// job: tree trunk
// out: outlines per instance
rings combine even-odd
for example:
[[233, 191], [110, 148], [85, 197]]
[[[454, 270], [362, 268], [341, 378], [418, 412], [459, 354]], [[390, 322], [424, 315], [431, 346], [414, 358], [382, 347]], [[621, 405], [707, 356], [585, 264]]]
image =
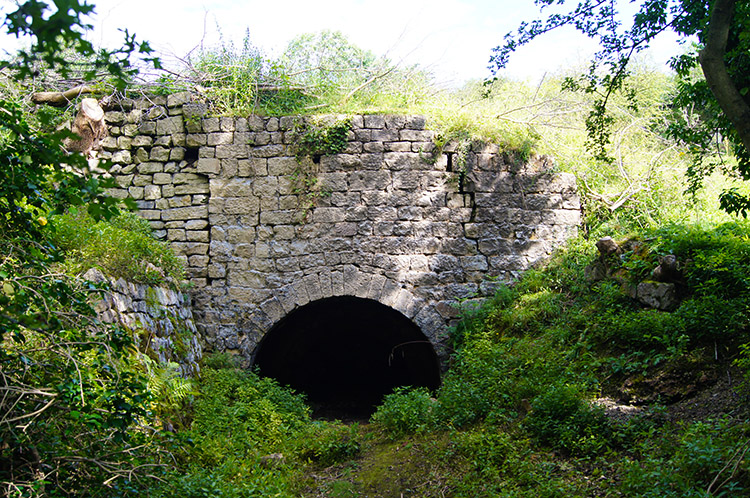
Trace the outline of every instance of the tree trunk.
[[713, 10], [710, 16], [704, 48], [699, 52], [699, 59], [705, 77], [711, 91], [722, 109], [734, 127], [746, 151], [750, 154], [750, 107], [743, 98], [728, 73], [724, 60], [727, 42], [735, 7], [736, 0], [716, 0]]
[[31, 101], [35, 104], [45, 104], [57, 107], [65, 107], [74, 99], [83, 94], [93, 93], [93, 89], [84, 85], [80, 85], [63, 92], [39, 92], [32, 94]]
[[87, 98], [82, 100], [80, 107], [72, 126], [71, 131], [76, 134], [79, 138], [75, 140], [71, 139], [66, 140], [65, 145], [69, 150], [78, 151], [88, 156], [93, 148], [97, 146], [100, 139], [106, 136], [107, 130], [104, 120], [104, 112], [96, 99], [91, 98]]

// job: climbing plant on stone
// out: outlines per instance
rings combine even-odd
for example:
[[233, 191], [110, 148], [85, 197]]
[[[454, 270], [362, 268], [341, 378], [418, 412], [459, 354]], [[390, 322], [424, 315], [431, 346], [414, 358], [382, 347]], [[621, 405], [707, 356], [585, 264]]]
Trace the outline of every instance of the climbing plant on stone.
[[352, 127], [351, 119], [345, 119], [329, 125], [319, 125], [306, 121], [299, 124], [296, 131], [299, 135], [297, 144], [296, 157], [300, 163], [304, 157], [308, 157], [315, 163], [319, 163], [321, 156], [336, 154], [342, 152], [346, 148], [348, 141], [348, 134]]
[[322, 125], [306, 120], [298, 124], [294, 131], [298, 136], [296, 145], [295, 158], [299, 164], [292, 176], [295, 185], [294, 191], [300, 198], [299, 205], [303, 214], [303, 219], [307, 217], [309, 211], [316, 206], [320, 198], [328, 196], [330, 192], [319, 188], [317, 175], [318, 165], [322, 157], [336, 154], [344, 151], [348, 143], [348, 136], [352, 126], [351, 119], [346, 119], [326, 125]]

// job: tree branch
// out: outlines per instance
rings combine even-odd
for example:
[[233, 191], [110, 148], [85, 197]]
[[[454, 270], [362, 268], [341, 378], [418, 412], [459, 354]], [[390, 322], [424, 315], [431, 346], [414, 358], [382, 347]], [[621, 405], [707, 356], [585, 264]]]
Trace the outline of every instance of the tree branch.
[[374, 82], [386, 76], [397, 68], [395, 66], [388, 69], [384, 72], [374, 75], [364, 82], [349, 92], [341, 100], [341, 104], [345, 103], [359, 91]]

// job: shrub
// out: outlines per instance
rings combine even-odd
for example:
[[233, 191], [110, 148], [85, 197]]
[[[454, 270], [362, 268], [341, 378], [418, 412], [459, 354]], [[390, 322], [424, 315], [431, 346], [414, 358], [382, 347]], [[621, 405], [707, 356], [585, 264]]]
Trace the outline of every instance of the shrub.
[[538, 291], [519, 294], [512, 304], [506, 307], [493, 307], [488, 314], [487, 321], [487, 326], [500, 335], [505, 333], [514, 334], [521, 334], [525, 332], [540, 331], [547, 325], [559, 314], [561, 295], [548, 289], [542, 289]]
[[675, 321], [675, 328], [679, 328], [696, 343], [723, 342], [729, 342], [750, 326], [750, 308], [746, 296], [734, 298], [725, 298], [714, 295], [698, 296], [684, 301], [674, 313]]
[[577, 386], [567, 385], [553, 386], [547, 391], [532, 401], [532, 409], [523, 424], [540, 444], [546, 445], [578, 455], [594, 454], [609, 446], [611, 431], [602, 409], [592, 405], [582, 398], [581, 390]]
[[305, 404], [303, 398], [289, 389], [278, 385], [274, 380], [261, 377], [252, 372], [236, 369], [227, 369], [215, 370], [207, 367], [202, 373], [200, 395], [196, 400], [194, 410], [194, 419], [192, 430], [204, 438], [215, 438], [233, 440], [234, 444], [256, 446], [262, 451], [270, 451], [282, 443], [285, 436], [294, 432], [303, 426], [309, 419], [309, 409]]
[[386, 396], [383, 402], [372, 416], [371, 421], [383, 427], [391, 436], [396, 437], [425, 431], [432, 427], [434, 420], [436, 403], [426, 388], [414, 388], [402, 387], [395, 389], [393, 393]]
[[[302, 397], [272, 380], [260, 377], [253, 372], [227, 367], [228, 355], [213, 355], [208, 364], [223, 367], [216, 369], [203, 364], [199, 392], [192, 406], [192, 425], [176, 436], [178, 444], [171, 450], [178, 465], [163, 477], [162, 484], [148, 489], [148, 496], [162, 497], [183, 496], [240, 498], [250, 496], [293, 496], [295, 466], [289, 457], [293, 449], [292, 442], [297, 440], [309, 424], [309, 410]], [[284, 458], [269, 461], [267, 455], [281, 453]]]
[[153, 285], [166, 285], [168, 277], [178, 282], [184, 279], [184, 268], [182, 260], [177, 257], [165, 243], [152, 238], [149, 222], [132, 213], [124, 212], [109, 221], [95, 221], [84, 212], [71, 210], [68, 214], [56, 216], [51, 219], [49, 235], [53, 243], [63, 251], [66, 258], [65, 264], [73, 273], [82, 273], [91, 268], [98, 268], [112, 278], [121, 278], [134, 282]]
[[452, 367], [446, 376], [438, 393], [438, 420], [442, 423], [456, 427], [461, 427], [487, 417], [500, 421], [514, 416], [523, 400], [533, 399], [550, 385], [561, 380], [590, 382], [591, 372], [582, 373], [571, 371], [568, 357], [561, 357], [557, 345], [557, 330], [550, 334], [537, 337], [535, 332], [531, 332], [524, 337], [507, 337], [496, 339], [486, 337], [470, 342], [455, 355]]
[[698, 226], [672, 225], [653, 231], [654, 245], [661, 253], [674, 254], [684, 262], [684, 276], [691, 293], [698, 295], [713, 295], [723, 298], [731, 298], [750, 292], [750, 241], [747, 236], [750, 224], [747, 220], [707, 228]]
[[646, 455], [641, 461], [628, 459], [622, 463], [624, 475], [622, 489], [626, 495], [648, 498], [676, 497], [743, 496], [750, 487], [750, 466], [744, 458], [748, 450], [748, 423], [733, 426], [729, 420], [694, 422], [677, 433], [674, 443], [669, 438], [647, 441], [642, 449]]
[[511, 369], [504, 348], [487, 339], [472, 341], [456, 355], [454, 365], [446, 376], [438, 393], [438, 419], [444, 424], [459, 427], [472, 423], [488, 415], [494, 410], [506, 409], [512, 406], [511, 394], [506, 390], [503, 381]]
[[229, 369], [234, 369], [238, 368], [237, 359], [235, 356], [225, 352], [211, 352], [213, 353], [208, 353], [203, 356], [201, 362], [202, 368], [209, 368], [214, 370]]
[[497, 478], [510, 456], [515, 453], [518, 442], [514, 440], [512, 436], [493, 427], [481, 426], [474, 430], [460, 433], [455, 436], [458, 453], [469, 461], [473, 470], [481, 475], [483, 479], [492, 478]]
[[290, 477], [284, 473], [267, 468], [254, 459], [248, 459], [243, 461], [235, 460], [223, 463], [211, 468], [203, 468], [199, 466], [191, 466], [187, 471], [175, 472], [165, 475], [161, 484], [142, 491], [143, 495], [155, 498], [237, 498], [260, 497], [284, 497], [295, 496], [290, 490], [293, 486]]
[[355, 458], [361, 451], [361, 438], [357, 424], [349, 426], [332, 423], [315, 422], [301, 433], [301, 443], [298, 450], [301, 457], [314, 462], [322, 467], [326, 467]]
[[455, 326], [451, 328], [449, 337], [450, 345], [454, 350], [459, 350], [469, 341], [484, 334], [486, 322], [490, 313], [495, 309], [500, 308], [504, 308], [511, 304], [518, 294], [507, 285], [501, 283], [496, 290], [494, 295], [489, 299], [480, 303], [470, 301], [462, 304], [460, 309], [461, 315], [461, 319]]

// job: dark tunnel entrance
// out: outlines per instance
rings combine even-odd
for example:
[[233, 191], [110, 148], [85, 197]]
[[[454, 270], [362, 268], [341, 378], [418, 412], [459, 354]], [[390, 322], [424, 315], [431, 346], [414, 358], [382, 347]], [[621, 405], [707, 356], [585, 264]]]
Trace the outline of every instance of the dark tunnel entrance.
[[261, 373], [306, 394], [316, 416], [332, 418], [361, 418], [369, 416], [385, 395], [398, 386], [437, 388], [440, 383], [440, 365], [433, 346], [416, 325], [398, 311], [372, 300], [344, 296], [324, 299], [310, 303], [292, 312], [273, 327], [259, 344], [254, 363]]

